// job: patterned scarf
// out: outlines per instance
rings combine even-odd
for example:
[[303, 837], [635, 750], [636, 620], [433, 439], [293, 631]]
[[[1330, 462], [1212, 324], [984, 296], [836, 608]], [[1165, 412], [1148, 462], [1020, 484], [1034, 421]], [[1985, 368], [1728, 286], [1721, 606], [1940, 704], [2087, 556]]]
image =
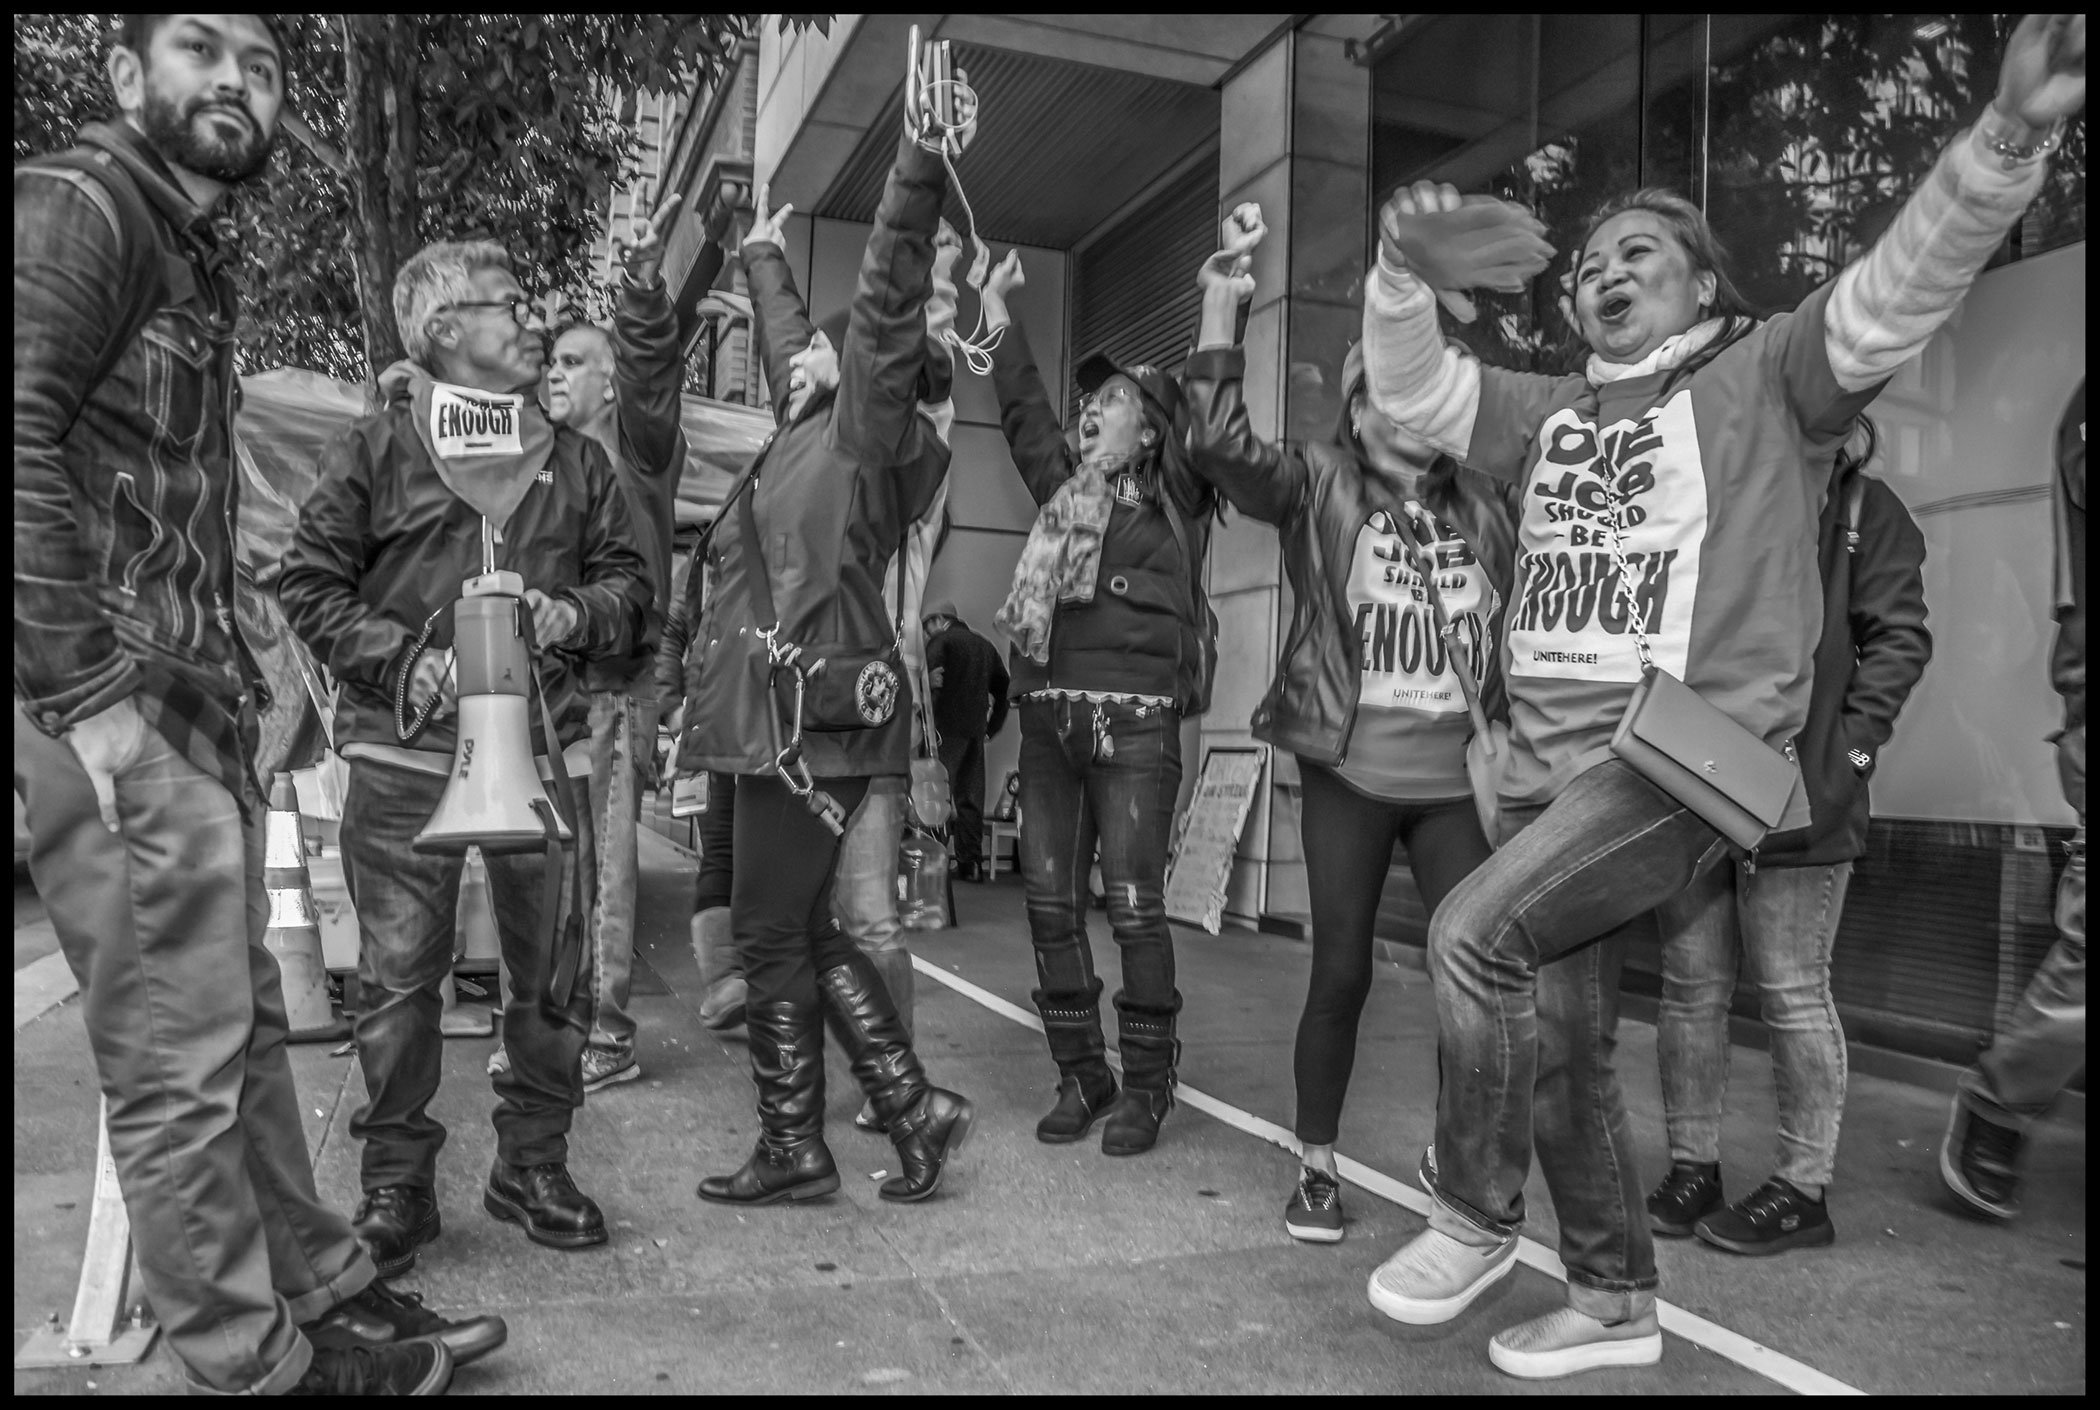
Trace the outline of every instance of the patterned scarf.
[[1048, 662], [1051, 625], [1058, 602], [1086, 602], [1093, 600], [1105, 533], [1115, 503], [1109, 479], [1128, 465], [1133, 456], [1099, 458], [1082, 463], [1039, 512], [1018, 561], [1008, 598], [995, 616], [995, 625], [1013, 640], [1023, 654], [1039, 664]]

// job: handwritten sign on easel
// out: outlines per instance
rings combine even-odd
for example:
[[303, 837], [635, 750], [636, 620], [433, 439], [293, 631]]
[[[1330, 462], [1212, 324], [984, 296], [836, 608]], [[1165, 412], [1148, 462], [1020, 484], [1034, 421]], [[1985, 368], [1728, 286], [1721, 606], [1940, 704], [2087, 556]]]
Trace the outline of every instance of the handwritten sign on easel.
[[1164, 903], [1168, 916], [1200, 926], [1213, 935], [1220, 931], [1227, 887], [1240, 836], [1261, 781], [1267, 751], [1257, 748], [1214, 748], [1207, 751], [1169, 863]]

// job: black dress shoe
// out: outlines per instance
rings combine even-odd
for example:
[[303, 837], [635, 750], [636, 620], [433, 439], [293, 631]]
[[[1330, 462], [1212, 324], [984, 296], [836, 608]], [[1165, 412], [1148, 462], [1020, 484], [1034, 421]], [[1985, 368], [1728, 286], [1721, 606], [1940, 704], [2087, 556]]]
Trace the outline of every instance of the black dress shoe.
[[1101, 1147], [1103, 1154], [1114, 1156], [1129, 1156], [1149, 1151], [1156, 1143], [1161, 1122], [1173, 1105], [1171, 1090], [1146, 1090], [1126, 1086], [1106, 1114]]
[[367, 1192], [352, 1219], [353, 1229], [372, 1257], [382, 1278], [398, 1277], [415, 1267], [417, 1248], [435, 1240], [441, 1232], [441, 1222], [433, 1190], [427, 1187], [389, 1186]]
[[931, 1196], [938, 1188], [945, 1163], [961, 1151], [974, 1119], [974, 1106], [968, 1099], [939, 1088], [928, 1088], [914, 1107], [893, 1121], [889, 1130], [902, 1168], [899, 1174], [883, 1182], [878, 1192], [882, 1199], [892, 1202], [916, 1202]]
[[420, 1294], [396, 1292], [380, 1279], [300, 1328], [315, 1347], [341, 1348], [433, 1339], [444, 1344], [456, 1365], [465, 1365], [502, 1346], [507, 1338], [507, 1325], [500, 1316], [482, 1315], [451, 1321], [425, 1308]]
[[600, 1207], [577, 1190], [564, 1163], [552, 1162], [526, 1167], [513, 1167], [498, 1159], [492, 1166], [484, 1196], [484, 1207], [490, 1215], [522, 1225], [533, 1242], [556, 1248], [574, 1248], [606, 1243], [608, 1236]]
[[1114, 1076], [1103, 1065], [1096, 1081], [1076, 1072], [1065, 1074], [1060, 1083], [1056, 1105], [1038, 1123], [1036, 1133], [1039, 1141], [1056, 1144], [1069, 1143], [1081, 1139], [1116, 1100], [1120, 1090]]
[[821, 1136], [789, 1143], [762, 1136], [744, 1166], [731, 1175], [705, 1177], [696, 1189], [700, 1198], [712, 1202], [736, 1205], [760, 1205], [817, 1198], [837, 1192], [841, 1183], [832, 1157]]

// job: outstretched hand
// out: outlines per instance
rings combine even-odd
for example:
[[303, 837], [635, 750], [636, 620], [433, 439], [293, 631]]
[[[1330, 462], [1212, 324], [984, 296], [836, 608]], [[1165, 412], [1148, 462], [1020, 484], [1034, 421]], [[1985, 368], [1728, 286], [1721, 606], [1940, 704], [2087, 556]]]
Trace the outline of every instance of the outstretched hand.
[[746, 248], [758, 243], [770, 243], [780, 247], [785, 252], [784, 225], [794, 208], [791, 202], [774, 211], [770, 210], [770, 186], [764, 185], [759, 188], [752, 225], [742, 243]]
[[2085, 18], [2083, 14], [2054, 15], [2026, 14], [2007, 41], [1995, 105], [2002, 113], [2037, 129], [2046, 129], [2081, 112], [2085, 101]]
[[632, 217], [626, 238], [615, 236], [612, 241], [613, 253], [622, 265], [629, 281], [636, 284], [646, 284], [655, 278], [664, 256], [663, 232], [683, 198], [683, 192], [674, 192], [649, 215]]
[[[953, 82], [937, 82], [934, 78], [932, 45], [927, 48], [920, 71], [911, 75], [905, 115], [907, 131], [912, 140], [932, 150], [945, 150], [949, 156], [960, 156], [977, 134], [977, 100], [965, 70], [955, 69]], [[939, 106], [945, 97], [953, 114], [953, 125], [941, 123]]]

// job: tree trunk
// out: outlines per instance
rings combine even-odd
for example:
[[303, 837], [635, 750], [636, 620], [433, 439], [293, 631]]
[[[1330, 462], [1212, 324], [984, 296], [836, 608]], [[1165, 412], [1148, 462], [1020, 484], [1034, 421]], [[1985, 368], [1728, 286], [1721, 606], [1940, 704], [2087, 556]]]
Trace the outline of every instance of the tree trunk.
[[419, 115], [416, 94], [419, 59], [412, 17], [389, 14], [347, 14], [343, 16], [346, 93], [345, 147], [357, 217], [354, 258], [358, 281], [368, 373], [372, 378], [405, 355], [392, 308], [393, 283], [400, 266], [419, 248], [420, 204], [416, 179]]

